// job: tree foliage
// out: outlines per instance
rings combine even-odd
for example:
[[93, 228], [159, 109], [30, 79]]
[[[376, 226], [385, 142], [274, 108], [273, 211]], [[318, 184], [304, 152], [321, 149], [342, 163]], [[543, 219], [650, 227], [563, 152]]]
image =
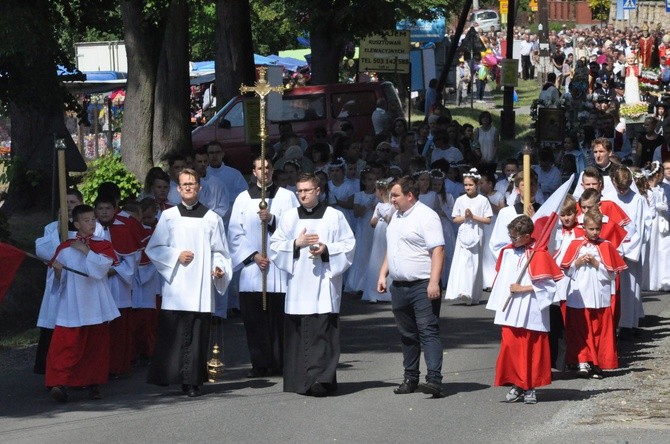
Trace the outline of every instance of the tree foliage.
[[592, 18], [598, 20], [603, 21], [607, 21], [609, 18], [610, 4], [610, 0], [589, 0], [589, 4], [592, 12]]

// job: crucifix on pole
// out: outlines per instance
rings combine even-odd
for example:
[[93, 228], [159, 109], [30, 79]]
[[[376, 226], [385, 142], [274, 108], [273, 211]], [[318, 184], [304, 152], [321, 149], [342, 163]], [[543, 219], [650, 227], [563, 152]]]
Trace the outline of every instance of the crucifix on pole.
[[[271, 86], [267, 80], [267, 68], [263, 66], [258, 68], [258, 79], [253, 86], [249, 86], [241, 85], [240, 90], [241, 94], [252, 92], [260, 98], [260, 130], [259, 134], [261, 143], [261, 201], [259, 204], [259, 210], [265, 210], [268, 206], [266, 199], [266, 164], [265, 160], [266, 154], [266, 141], [267, 137], [266, 126], [266, 97], [270, 92], [283, 93], [283, 85]], [[267, 221], [261, 221], [261, 257], [267, 258]], [[263, 310], [267, 311], [267, 269], [262, 269], [262, 300]]]

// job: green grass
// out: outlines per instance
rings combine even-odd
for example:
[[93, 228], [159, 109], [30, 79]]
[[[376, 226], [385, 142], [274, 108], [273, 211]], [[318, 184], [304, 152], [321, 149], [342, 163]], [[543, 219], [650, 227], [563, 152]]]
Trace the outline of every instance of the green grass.
[[39, 337], [40, 332], [38, 328], [34, 328], [17, 334], [9, 335], [6, 337], [0, 338], [0, 350], [6, 349], [21, 348], [31, 346], [37, 344]]

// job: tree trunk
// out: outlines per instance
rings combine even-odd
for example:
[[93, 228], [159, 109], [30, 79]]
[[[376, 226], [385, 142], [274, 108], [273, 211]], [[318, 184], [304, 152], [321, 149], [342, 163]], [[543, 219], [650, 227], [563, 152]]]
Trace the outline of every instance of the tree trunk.
[[229, 99], [239, 94], [241, 84], [253, 84], [256, 78], [252, 40], [249, 0], [217, 0], [216, 51], [215, 59], [216, 79], [215, 83], [217, 102], [217, 108], [221, 108]]
[[311, 72], [312, 70], [311, 84], [317, 85], [326, 84], [337, 83], [339, 79], [339, 72], [340, 64], [344, 54], [344, 48], [345, 40], [339, 36], [344, 35], [345, 30], [340, 28], [336, 23], [334, 23], [332, 18], [324, 17], [324, 20], [312, 20], [310, 26], [310, 40], [312, 53], [311, 64]]
[[45, 0], [26, 2], [14, 0], [3, 4], [3, 15], [0, 24], [6, 30], [13, 29], [0, 45], [2, 56], [3, 86], [8, 89], [6, 100], [10, 106], [12, 153], [14, 175], [9, 186], [7, 198], [1, 211], [8, 216], [13, 212], [35, 208], [48, 208], [51, 201], [51, 182], [54, 153], [54, 131], [63, 132], [64, 93], [58, 79], [55, 68], [58, 48], [53, 41], [51, 17]]
[[124, 30], [124, 37], [128, 61], [128, 77], [127, 81], [122, 134], [122, 154], [125, 165], [136, 175], [139, 180], [143, 180], [145, 172], [153, 166], [152, 145], [153, 140], [154, 102], [159, 53], [162, 34], [159, 27], [146, 20], [143, 10], [145, 2], [141, 0], [127, 0], [121, 2]]
[[165, 157], [167, 153], [178, 151], [191, 146], [190, 127], [190, 120], [189, 73], [188, 69], [189, 53], [188, 43], [189, 21], [189, 12], [187, 0], [173, 0], [169, 8], [168, 18], [166, 22], [165, 31], [157, 72], [154, 102], [153, 135], [153, 163], [157, 163]]

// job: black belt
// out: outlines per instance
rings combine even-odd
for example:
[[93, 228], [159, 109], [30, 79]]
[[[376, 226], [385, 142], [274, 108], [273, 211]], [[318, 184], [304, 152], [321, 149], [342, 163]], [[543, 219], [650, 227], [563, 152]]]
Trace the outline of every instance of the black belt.
[[407, 281], [400, 281], [394, 280], [392, 283], [393, 286], [400, 287], [410, 287], [412, 286], [421, 284], [429, 281], [429, 279], [419, 279], [421, 280]]

